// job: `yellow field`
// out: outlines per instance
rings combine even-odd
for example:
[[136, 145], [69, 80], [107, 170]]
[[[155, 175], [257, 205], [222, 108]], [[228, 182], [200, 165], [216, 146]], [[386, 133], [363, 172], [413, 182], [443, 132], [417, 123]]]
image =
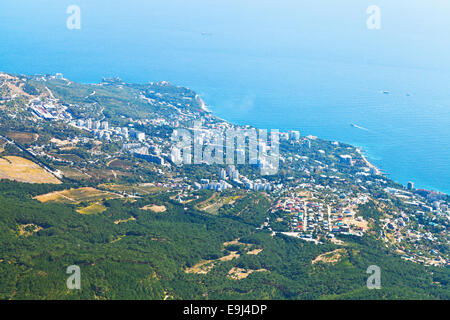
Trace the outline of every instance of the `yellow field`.
[[14, 156], [7, 156], [0, 159], [0, 179], [5, 179], [28, 183], [41, 183], [58, 184], [62, 184], [58, 179], [35, 163], [26, 159], [20, 157]]
[[34, 198], [41, 202], [50, 202], [77, 203], [84, 201], [98, 201], [103, 199], [107, 199], [118, 198], [119, 196], [108, 192], [89, 187], [83, 187], [85, 188], [74, 189], [59, 191], [37, 196]]
[[107, 210], [107, 209], [105, 206], [100, 203], [94, 203], [84, 208], [80, 208], [76, 211], [81, 214], [88, 215], [94, 214], [101, 213]]

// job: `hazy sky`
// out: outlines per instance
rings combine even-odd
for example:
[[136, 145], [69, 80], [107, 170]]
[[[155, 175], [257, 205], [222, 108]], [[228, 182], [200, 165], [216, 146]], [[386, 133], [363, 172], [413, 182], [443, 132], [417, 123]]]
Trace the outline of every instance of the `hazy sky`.
[[[155, 48], [192, 50], [196, 45], [189, 35], [204, 32], [213, 33], [214, 37], [208, 42], [208, 49], [222, 52], [241, 50], [249, 54], [269, 54], [287, 56], [301, 56], [319, 59], [333, 59], [356, 62], [382, 64], [404, 64], [409, 66], [446, 69], [450, 71], [450, 1], [446, 0], [314, 0], [302, 1], [270, 0], [112, 0], [1, 0], [0, 5], [0, 29], [3, 34], [1, 38], [10, 42], [8, 46], [3, 43], [0, 53], [7, 49], [12, 50], [26, 42], [43, 42], [56, 48], [60, 42], [65, 45], [67, 41], [81, 41], [83, 36], [92, 37], [93, 32], [98, 36], [98, 46], [107, 46], [115, 41], [123, 41], [124, 45], [135, 45], [136, 34], [144, 42], [151, 41]], [[82, 26], [81, 35], [75, 35], [65, 28], [67, 16], [66, 9], [69, 4], [79, 4], [82, 14]], [[374, 4], [381, 8], [382, 18], [382, 28], [378, 31], [371, 31], [366, 29], [367, 7]], [[171, 30], [175, 32], [172, 38], [157, 37], [157, 30]], [[134, 35], [133, 42], [129, 42], [130, 35]]]

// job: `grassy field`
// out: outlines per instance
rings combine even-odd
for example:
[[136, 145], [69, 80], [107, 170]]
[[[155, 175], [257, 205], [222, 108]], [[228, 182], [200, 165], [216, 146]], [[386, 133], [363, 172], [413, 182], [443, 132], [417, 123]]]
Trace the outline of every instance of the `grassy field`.
[[122, 169], [126, 170], [130, 170], [133, 164], [129, 161], [122, 160], [118, 159], [114, 159], [107, 164], [108, 167]]
[[81, 214], [88, 215], [94, 214], [101, 213], [107, 210], [107, 209], [102, 203], [98, 202], [96, 203], [94, 203], [86, 207], [77, 209], [79, 210], [76, 211]]
[[212, 214], [217, 214], [220, 208], [226, 204], [232, 205], [238, 200], [244, 197], [242, 196], [221, 196], [216, 193], [213, 196], [199, 204], [197, 207], [198, 209], [206, 212]]
[[85, 173], [75, 168], [71, 167], [58, 166], [57, 169], [61, 170], [65, 178], [72, 179], [77, 181], [88, 180], [90, 177]]
[[88, 187], [84, 187], [84, 188], [64, 190], [41, 195], [34, 197], [39, 201], [44, 203], [47, 202], [54, 202], [71, 203], [75, 204], [84, 201], [90, 202], [103, 200], [104, 199], [109, 199], [118, 198], [121, 196], [108, 192], [99, 190], [94, 188]]
[[55, 177], [50, 173], [46, 171], [38, 165], [31, 161], [20, 157], [14, 156], [7, 156], [0, 159], [0, 179], [5, 179], [28, 183], [39, 183], [60, 184], [61, 182]]

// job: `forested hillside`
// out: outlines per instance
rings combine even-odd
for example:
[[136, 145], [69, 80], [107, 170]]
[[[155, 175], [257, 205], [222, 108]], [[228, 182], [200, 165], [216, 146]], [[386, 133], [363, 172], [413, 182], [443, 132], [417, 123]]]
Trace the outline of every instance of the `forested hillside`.
[[[280, 236], [272, 237], [269, 232], [255, 230], [264, 220], [269, 203], [261, 193], [250, 194], [237, 201], [233, 211], [212, 215], [196, 209], [196, 204], [211, 195], [201, 192], [197, 201], [184, 206], [172, 200], [170, 192], [158, 192], [136, 199], [110, 199], [103, 202], [107, 210], [96, 214], [81, 214], [76, 211], [80, 204], [42, 203], [32, 197], [68, 187], [59, 185], [36, 185], [2, 181], [0, 187], [0, 299], [314, 299], [450, 299], [449, 276], [445, 268], [426, 267], [402, 260], [388, 252], [381, 242], [369, 236], [361, 239], [352, 237], [342, 238], [347, 244], [336, 263], [311, 262], [320, 255], [341, 248], [331, 243], [316, 245], [297, 239]], [[367, 267], [374, 264], [380, 266], [382, 273], [382, 290], [370, 290], [366, 288]], [[68, 290], [66, 286], [66, 267], [77, 264], [81, 269], [81, 290]], [[149, 205], [164, 206], [166, 210], [162, 212], [141, 209]], [[243, 270], [248, 274], [244, 277], [235, 274]], [[210, 263], [202, 269], [201, 262]]]

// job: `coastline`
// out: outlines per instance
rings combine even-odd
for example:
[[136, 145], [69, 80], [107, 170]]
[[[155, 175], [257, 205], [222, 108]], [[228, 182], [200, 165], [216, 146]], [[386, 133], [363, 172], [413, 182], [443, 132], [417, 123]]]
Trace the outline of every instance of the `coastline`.
[[375, 170], [376, 175], [383, 175], [383, 173], [380, 169], [370, 162], [359, 147], [356, 148], [356, 149], [359, 154], [368, 167]]
[[[361, 147], [352, 144], [356, 149], [356, 150], [365, 164], [370, 168], [374, 170], [376, 175], [385, 176], [387, 175], [384, 172], [368, 160], [368, 156], [364, 155]], [[208, 108], [207, 104], [205, 102], [201, 96], [196, 92], [196, 99], [200, 105], [200, 109], [204, 112], [212, 115], [219, 120], [221, 120], [230, 123], [234, 123], [232, 122], [220, 117], [215, 114], [216, 112]], [[429, 188], [424, 188], [425, 190], [438, 192], [442, 193], [446, 195], [450, 195], [450, 193], [442, 191], [438, 188], [428, 187]], [[392, 178], [388, 178], [393, 181], [402, 185], [404, 184]], [[4, 72], [0, 72], [0, 74], [6, 75], [10, 76], [10, 73]], [[94, 85], [95, 84], [89, 83], [84, 84]], [[64, 78], [63, 78], [63, 80], [70, 81]], [[83, 81], [79, 83], [84, 83]]]
[[199, 94], [198, 95], [197, 93], [196, 98], [200, 104], [200, 106], [201, 110], [207, 113], [212, 113], [211, 110], [210, 111], [202, 98], [201, 98]]
[[[365, 155], [363, 149], [359, 146], [349, 143], [351, 145], [355, 147], [358, 153], [361, 157], [363, 161], [367, 166], [368, 167], [375, 170], [375, 174], [377, 175], [386, 177], [386, 173], [375, 165], [369, 160], [369, 156]], [[450, 196], [450, 193], [443, 191], [438, 188], [428, 187], [424, 187], [420, 189], [441, 193]], [[233, 122], [225, 119], [218, 116], [212, 111], [208, 109], [207, 109], [209, 113], [210, 113], [215, 117], [220, 120], [233, 124]], [[389, 178], [388, 179], [394, 182], [406, 187], [404, 184], [392, 178], [387, 177]], [[317, 138], [321, 139], [320, 137]]]
[[[341, 142], [346, 143], [355, 147], [358, 153], [361, 157], [364, 162], [367, 166], [367, 167], [371, 168], [375, 170], [375, 174], [386, 177], [390, 180], [403, 186], [406, 187], [405, 184], [391, 177], [390, 178], [390, 173], [387, 173], [375, 165], [369, 160], [369, 156], [364, 155], [364, 151], [362, 147], [348, 142], [338, 141]], [[424, 186], [417, 189], [423, 189], [428, 191], [433, 192], [441, 193], [445, 195], [450, 196], [450, 192], [443, 191], [442, 189], [431, 186]], [[216, 118], [224, 121], [230, 123], [234, 122], [225, 119], [218, 116], [212, 111], [208, 111]], [[333, 141], [331, 140], [324, 139], [319, 136], [318, 138], [322, 140]], [[288, 131], [280, 128], [280, 131]], [[252, 127], [253, 125], [248, 124]]]

